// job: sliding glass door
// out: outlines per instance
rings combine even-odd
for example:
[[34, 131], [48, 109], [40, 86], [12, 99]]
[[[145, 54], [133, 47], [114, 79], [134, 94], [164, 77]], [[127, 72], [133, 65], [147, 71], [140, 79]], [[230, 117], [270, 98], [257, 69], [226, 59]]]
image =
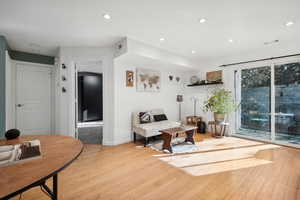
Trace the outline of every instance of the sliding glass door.
[[280, 142], [300, 145], [300, 63], [298, 62], [285, 64], [275, 65], [274, 71], [275, 69], [275, 140]]
[[270, 119], [271, 107], [270, 101], [271, 95], [271, 66], [265, 66], [263, 67], [245, 69], [241, 70], [240, 75], [241, 80], [240, 81], [240, 109], [239, 116], [240, 120], [238, 129], [237, 133], [242, 135], [249, 136], [266, 140], [271, 140], [271, 117]]
[[279, 65], [273, 64], [268, 66], [264, 66], [252, 68], [247, 68], [236, 71], [235, 76], [236, 79], [235, 84], [237, 102], [240, 102], [240, 106], [236, 118], [236, 134], [242, 136], [258, 139], [282, 143], [300, 145], [300, 62], [292, 62], [294, 63], [277, 64]]

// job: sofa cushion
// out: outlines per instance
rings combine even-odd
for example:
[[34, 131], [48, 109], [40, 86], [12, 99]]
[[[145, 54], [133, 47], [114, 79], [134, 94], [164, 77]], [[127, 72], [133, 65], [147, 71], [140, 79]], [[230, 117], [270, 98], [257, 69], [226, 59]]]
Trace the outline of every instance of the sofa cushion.
[[140, 124], [151, 123], [151, 116], [150, 112], [140, 112], [139, 115]]
[[180, 123], [167, 120], [164, 121], [156, 122], [155, 122], [144, 124], [139, 124], [137, 127], [133, 128], [138, 132], [136, 133], [143, 135], [144, 137], [148, 137], [162, 134], [158, 131], [170, 128], [179, 127], [180, 125]]
[[164, 114], [160, 114], [158, 115], [153, 115], [154, 121], [157, 121], [155, 122], [161, 121], [168, 120], [166, 115]]

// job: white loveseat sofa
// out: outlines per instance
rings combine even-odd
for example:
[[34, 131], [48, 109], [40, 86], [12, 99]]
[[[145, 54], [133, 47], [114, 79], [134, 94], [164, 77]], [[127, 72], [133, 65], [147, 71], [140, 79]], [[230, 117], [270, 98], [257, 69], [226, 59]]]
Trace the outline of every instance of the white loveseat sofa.
[[[181, 126], [180, 125], [180, 123], [178, 122], [166, 120], [157, 122], [154, 121], [153, 117], [151, 117], [151, 123], [140, 124], [139, 113], [141, 112], [134, 112], [132, 115], [132, 128], [134, 136], [134, 142], [136, 142], [136, 134], [137, 134], [144, 137], [145, 139], [144, 147], [145, 146], [146, 146], [150, 137], [156, 136], [162, 134], [158, 131], [165, 129], [177, 127]], [[153, 110], [147, 111], [148, 113], [149, 111], [152, 116], [155, 115], [164, 114], [164, 113], [163, 109], [155, 109]], [[140, 111], [143, 112], [145, 111]]]

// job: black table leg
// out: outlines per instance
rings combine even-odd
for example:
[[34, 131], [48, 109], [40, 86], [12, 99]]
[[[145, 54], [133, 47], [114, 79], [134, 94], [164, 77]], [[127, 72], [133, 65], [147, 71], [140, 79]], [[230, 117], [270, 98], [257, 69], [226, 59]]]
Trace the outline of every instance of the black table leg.
[[52, 191], [50, 189], [46, 184], [45, 180], [41, 185], [51, 198], [53, 200], [57, 200], [58, 198], [58, 175], [56, 174], [54, 175], [53, 176], [53, 186]]
[[150, 138], [146, 137], [144, 139], [144, 147], [146, 147], [148, 145], [149, 139]]
[[53, 177], [53, 200], [57, 200], [58, 198], [58, 176], [56, 173]]

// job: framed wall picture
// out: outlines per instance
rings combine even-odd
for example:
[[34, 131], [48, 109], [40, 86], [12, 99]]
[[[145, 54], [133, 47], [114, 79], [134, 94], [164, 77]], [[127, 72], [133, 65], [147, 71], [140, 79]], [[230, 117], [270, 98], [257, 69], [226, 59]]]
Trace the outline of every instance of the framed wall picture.
[[149, 69], [138, 68], [137, 71], [137, 91], [142, 92], [160, 92], [161, 86], [161, 75], [160, 71]]
[[222, 70], [218, 70], [218, 71], [207, 72], [206, 75], [206, 80], [210, 82], [221, 82], [222, 80]]
[[132, 71], [126, 71], [126, 87], [133, 87], [134, 85], [134, 72]]

